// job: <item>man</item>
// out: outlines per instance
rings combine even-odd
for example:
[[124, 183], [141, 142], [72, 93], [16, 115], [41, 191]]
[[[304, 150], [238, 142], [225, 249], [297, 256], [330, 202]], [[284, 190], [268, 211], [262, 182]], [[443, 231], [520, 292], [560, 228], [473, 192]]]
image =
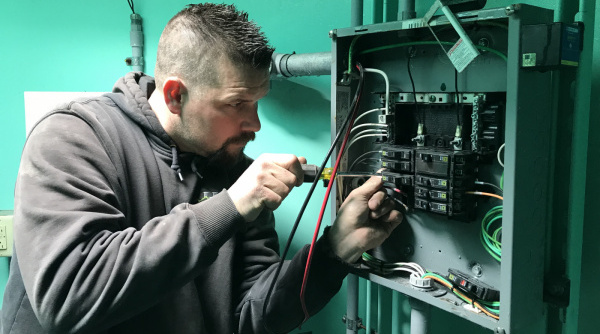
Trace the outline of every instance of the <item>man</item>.
[[[34, 127], [24, 148], [15, 194], [15, 250], [3, 305], [2, 333], [243, 333], [286, 332], [298, 326], [304, 318], [298, 297], [307, 256], [306, 247], [284, 266], [264, 315], [261, 310], [278, 262], [278, 242], [272, 212], [302, 180], [301, 159], [291, 155], [263, 155], [253, 162], [242, 153], [244, 147], [260, 129], [256, 102], [267, 94], [269, 83], [268, 65], [273, 51], [258, 28], [232, 6], [203, 4], [189, 6], [168, 22], [159, 42], [155, 80], [141, 73], [130, 73], [117, 82], [112, 93], [96, 98], [73, 102], [50, 113]], [[374, 178], [348, 196], [335, 221], [316, 245], [306, 296], [307, 308], [314, 315], [337, 291], [350, 266], [364, 251], [380, 244], [403, 219], [380, 190], [382, 180]]]

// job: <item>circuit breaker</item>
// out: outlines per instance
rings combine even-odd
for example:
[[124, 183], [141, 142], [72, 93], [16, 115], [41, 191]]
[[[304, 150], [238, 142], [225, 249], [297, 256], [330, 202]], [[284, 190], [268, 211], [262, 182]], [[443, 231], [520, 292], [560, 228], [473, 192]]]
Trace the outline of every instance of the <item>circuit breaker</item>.
[[[349, 130], [348, 145], [344, 147], [341, 169], [337, 179], [337, 206], [356, 187], [373, 175], [381, 176], [387, 192], [404, 214], [405, 220], [382, 246], [368, 252], [362, 259], [374, 270], [355, 274], [462, 317], [498, 333], [535, 333], [544, 321], [543, 283], [544, 237], [550, 136], [551, 72], [522, 68], [521, 38], [529, 26], [552, 22], [552, 11], [526, 5], [514, 5], [509, 7], [456, 13], [454, 23], [446, 15], [333, 30], [331, 34], [334, 59], [332, 78], [335, 93], [332, 99], [332, 134]], [[466, 66], [457, 67], [456, 55], [450, 55], [466, 43], [466, 37], [476, 50]], [[352, 129], [343, 127], [344, 120], [353, 117]], [[435, 281], [433, 285], [421, 284], [427, 280]], [[456, 30], [455, 22], [463, 31]]]

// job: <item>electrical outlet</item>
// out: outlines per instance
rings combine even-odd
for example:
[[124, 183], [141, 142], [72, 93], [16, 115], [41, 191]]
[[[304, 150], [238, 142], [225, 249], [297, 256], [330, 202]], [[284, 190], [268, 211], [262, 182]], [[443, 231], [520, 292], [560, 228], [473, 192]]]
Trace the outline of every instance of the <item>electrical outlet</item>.
[[0, 257], [12, 257], [13, 240], [13, 220], [12, 211], [0, 211]]

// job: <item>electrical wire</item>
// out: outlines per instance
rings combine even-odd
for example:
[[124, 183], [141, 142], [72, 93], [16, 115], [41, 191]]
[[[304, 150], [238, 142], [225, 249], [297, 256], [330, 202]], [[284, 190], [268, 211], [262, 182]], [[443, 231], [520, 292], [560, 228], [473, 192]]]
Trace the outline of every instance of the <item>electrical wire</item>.
[[376, 131], [381, 131], [381, 133], [375, 134], [365, 134], [361, 136], [355, 136], [355, 138], [348, 144], [347, 149], [347, 150], [356, 142], [361, 139], [372, 137], [386, 137], [388, 133], [383, 130], [373, 130]]
[[458, 87], [458, 72], [455, 68], [454, 70], [454, 74], [455, 72], [454, 78], [455, 84], [456, 104], [456, 111], [457, 121], [457, 125], [460, 125], [460, 97]]
[[388, 133], [386, 129], [368, 129], [359, 132], [350, 138], [350, 142], [352, 142], [356, 140], [361, 138], [362, 136], [370, 134], [380, 134], [387, 135], [387, 133]]
[[376, 108], [362, 113], [356, 118], [355, 123], [356, 123], [363, 117], [369, 114], [379, 111], [385, 111], [385, 108]]
[[368, 253], [362, 253], [362, 259], [365, 264], [371, 268], [377, 270], [383, 274], [389, 274], [395, 271], [403, 271], [409, 273], [416, 278], [420, 278], [427, 273], [424, 268], [418, 264], [413, 262], [395, 262], [389, 263], [376, 258]]
[[[373, 151], [369, 151], [362, 154], [353, 161], [355, 162], [352, 163], [348, 169], [348, 171], [352, 171], [355, 165], [359, 164], [360, 162], [364, 160], [364, 159], [367, 155], [376, 153], [380, 154], [382, 151], [375, 150]], [[361, 160], [362, 158], [363, 160]]]
[[[363, 123], [363, 124], [353, 127], [352, 132], [356, 130], [361, 128], [370, 126], [373, 127], [387, 128], [388, 126], [387, 124], [373, 123]], [[356, 124], [356, 121], [355, 122]]]
[[[485, 250], [495, 259], [499, 262], [501, 261], [501, 236], [502, 226], [501, 224], [503, 208], [502, 206], [496, 206], [488, 211], [482, 220], [481, 225], [481, 229], [480, 240]], [[493, 223], [496, 223], [496, 229], [492, 230]]]
[[[440, 44], [450, 46], [454, 46], [455, 42], [440, 41], [439, 43], [436, 41], [417, 41], [411, 42], [401, 43], [373, 48], [361, 51], [359, 54], [360, 55], [396, 48], [406, 47], [413, 46], [432, 45], [436, 45]], [[507, 56], [498, 50], [483, 46], [479, 45], [474, 45], [477, 49], [490, 52], [494, 54], [505, 61], [507, 61]]]
[[497, 159], [500, 165], [504, 168], [504, 164], [501, 158], [501, 152], [505, 147], [505, 143], [503, 143], [498, 150], [497, 155]]
[[499, 195], [491, 193], [476, 191], [467, 191], [466, 194], [470, 194], [475, 195], [492, 197], [497, 198], [501, 200], [503, 200], [503, 197]]
[[133, 14], [135, 14], [134, 8], [134, 4], [133, 0], [127, 0], [128, 3], [130, 8], [131, 9]]
[[[350, 132], [357, 114], [360, 97], [359, 93], [357, 101], [351, 113], [351, 118], [347, 127], [345, 136], [343, 140], [334, 166], [331, 175], [331, 180], [328, 185], [319, 216], [311, 244], [309, 249], [300, 295], [300, 301], [305, 316], [304, 323], [310, 316], [306, 306], [305, 299], [306, 286], [308, 281], [314, 248], [320, 228], [328, 200], [335, 178], [344, 150], [349, 138]], [[360, 63], [356, 63], [362, 78], [365, 70]], [[362, 93], [362, 84], [359, 91]]]
[[415, 108], [415, 112], [417, 116], [418, 119], [419, 117], [419, 123], [424, 124], [425, 116], [425, 111], [423, 110], [422, 120], [419, 115], [418, 100], [417, 102], [416, 88], [412, 74], [411, 65], [411, 60], [412, 56], [409, 51], [407, 62], [407, 69], [412, 88], [414, 102]]
[[[318, 176], [314, 180], [302, 205], [300, 211], [292, 228], [275, 273], [271, 281], [263, 306], [263, 319], [265, 318], [266, 310], [276, 282], [284, 263], [291, 245], [291, 243], [296, 232], [304, 212], [313, 193], [319, 181], [319, 177], [325, 168], [333, 151], [336, 147], [340, 139], [342, 134], [352, 118], [353, 112], [358, 106], [364, 83], [364, 74], [362, 70], [362, 65], [359, 68], [359, 80], [356, 91], [347, 116], [336, 135], [317, 173]], [[273, 333], [269, 328], [266, 322], [264, 322], [264, 326], [268, 333]]]
[[489, 186], [493, 188], [499, 192], [501, 196], [503, 194], [503, 190], [499, 187], [491, 183], [479, 181], [475, 181], [474, 184], [479, 185], [484, 185]]
[[348, 69], [347, 74], [351, 74], [352, 72], [352, 68], [353, 60], [352, 62], [354, 46], [358, 40], [362, 35], [356, 35], [351, 42], [349, 49], [348, 60]]
[[[483, 304], [483, 301], [478, 300], [474, 298], [471, 298], [463, 292], [455, 287], [454, 284], [442, 276], [434, 273], [427, 273], [420, 278], [426, 279], [427, 278], [432, 279], [444, 286], [465, 302], [475, 307], [494, 319], [499, 320], [499, 315], [493, 313], [499, 312], [496, 310], [491, 310]], [[492, 305], [499, 307], [499, 302]]]
[[390, 86], [389, 79], [386, 73], [378, 69], [370, 68], [364, 68], [364, 71], [368, 73], [374, 73], [379, 74], [384, 78], [385, 84], [385, 100], [386, 98], [385, 105], [385, 113], [387, 114], [390, 110], [389, 106], [390, 96]]

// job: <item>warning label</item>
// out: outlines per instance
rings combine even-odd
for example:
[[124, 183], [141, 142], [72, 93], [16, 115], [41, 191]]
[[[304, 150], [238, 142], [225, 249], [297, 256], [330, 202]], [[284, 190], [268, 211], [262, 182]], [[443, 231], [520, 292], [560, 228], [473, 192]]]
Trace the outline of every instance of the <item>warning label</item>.
[[473, 46], [468, 43], [465, 43], [461, 37], [457, 42], [448, 52], [447, 54], [449, 58], [458, 72], [462, 72], [479, 54], [478, 50]]

